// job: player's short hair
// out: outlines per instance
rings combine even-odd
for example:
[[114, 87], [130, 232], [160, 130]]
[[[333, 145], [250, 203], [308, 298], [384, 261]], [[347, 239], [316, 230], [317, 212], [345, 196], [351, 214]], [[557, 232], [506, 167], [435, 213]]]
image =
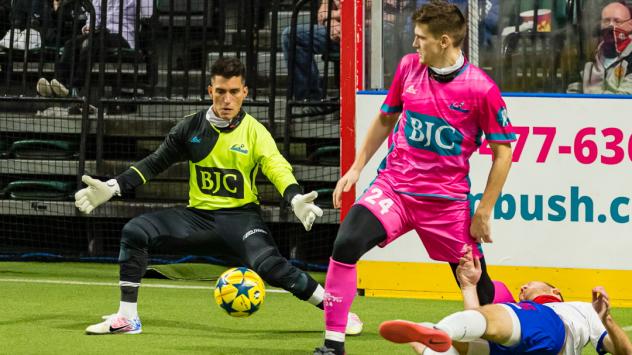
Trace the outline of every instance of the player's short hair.
[[460, 47], [464, 40], [467, 28], [466, 25], [466, 19], [458, 7], [443, 0], [432, 0], [428, 3], [423, 5], [413, 13], [412, 20], [415, 25], [424, 24], [428, 26], [428, 30], [434, 37], [439, 37], [446, 33], [453, 39], [455, 47]]
[[[557, 289], [557, 287], [556, 287], [553, 285], [547, 282], [542, 282], [552, 289]], [[559, 296], [561, 301], [564, 301], [564, 299], [561, 293], [561, 291], [560, 293], [558, 288], [558, 297]]]
[[233, 57], [221, 57], [212, 64], [210, 72], [210, 81], [209, 85], [212, 85], [212, 81], [214, 77], [218, 75], [228, 79], [234, 77], [241, 77], [243, 83], [245, 80], [245, 67], [241, 61], [237, 58]]

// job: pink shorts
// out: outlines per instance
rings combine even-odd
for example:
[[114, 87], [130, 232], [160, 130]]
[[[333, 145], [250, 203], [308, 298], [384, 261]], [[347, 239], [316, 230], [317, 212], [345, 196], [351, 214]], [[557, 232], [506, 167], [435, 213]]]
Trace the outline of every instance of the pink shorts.
[[386, 241], [380, 244], [380, 247], [384, 247], [405, 233], [414, 229], [417, 233], [431, 258], [438, 261], [458, 262], [463, 253], [462, 251], [465, 245], [471, 245], [475, 256], [482, 257], [482, 251], [478, 243], [471, 237], [469, 229], [471, 222], [470, 206], [469, 201], [456, 201], [443, 198], [419, 197], [398, 193], [392, 190], [388, 183], [378, 177], [356, 202], [370, 210], [379, 220], [387, 233]]

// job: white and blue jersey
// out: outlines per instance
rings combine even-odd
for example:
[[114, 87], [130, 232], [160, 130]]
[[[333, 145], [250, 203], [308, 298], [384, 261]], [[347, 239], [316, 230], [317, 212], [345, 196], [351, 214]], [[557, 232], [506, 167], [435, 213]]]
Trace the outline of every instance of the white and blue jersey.
[[490, 350], [490, 355], [511, 354], [527, 354], [550, 355], [556, 355], [560, 353], [564, 345], [565, 337], [565, 329], [563, 321], [554, 310], [544, 305], [529, 301], [517, 303], [506, 303], [514, 312], [519, 319], [521, 330], [521, 337], [518, 344], [509, 347], [489, 342]]
[[506, 303], [515, 313], [520, 321], [521, 333], [520, 342], [516, 345], [509, 347], [496, 344], [490, 342], [490, 355], [510, 354], [567, 355], [581, 355], [584, 347], [590, 342], [598, 354], [605, 354], [603, 347], [603, 341], [607, 332], [598, 315], [590, 303], [584, 302], [553, 302], [541, 304], [530, 301], [516, 303]]
[[562, 319], [567, 329], [564, 349], [562, 354], [567, 355], [581, 355], [584, 347], [591, 343], [598, 354], [605, 354], [603, 347], [603, 341], [607, 334], [606, 329], [591, 303], [585, 302], [554, 302], [543, 305], [550, 308]]

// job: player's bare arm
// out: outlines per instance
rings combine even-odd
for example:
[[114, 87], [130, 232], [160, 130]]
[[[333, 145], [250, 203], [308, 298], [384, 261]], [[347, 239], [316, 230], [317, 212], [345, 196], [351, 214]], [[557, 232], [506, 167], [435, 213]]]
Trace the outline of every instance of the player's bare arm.
[[610, 302], [609, 297], [605, 289], [601, 286], [598, 286], [592, 289], [592, 301], [593, 307], [599, 316], [608, 333], [604, 340], [604, 348], [610, 353], [615, 355], [632, 354], [632, 343], [622, 328], [614, 320], [610, 313]]
[[490, 225], [490, 217], [494, 206], [508, 175], [512, 161], [512, 149], [510, 143], [498, 143], [490, 142], [490, 147], [493, 153], [493, 163], [489, 173], [486, 186], [481, 200], [473, 216], [470, 231], [471, 235], [479, 242], [493, 242]]
[[479, 259], [473, 256], [472, 250], [471, 246], [466, 246], [465, 254], [463, 256], [459, 261], [459, 265], [456, 270], [456, 275], [460, 284], [465, 310], [478, 308], [480, 304], [477, 293], [477, 285], [482, 273], [481, 264]]
[[349, 171], [338, 181], [333, 194], [333, 200], [334, 208], [341, 208], [341, 196], [343, 192], [348, 192], [353, 185], [357, 182], [361, 171], [392, 131], [397, 121], [399, 114], [386, 114], [381, 112], [376, 115], [369, 128], [365, 139]]

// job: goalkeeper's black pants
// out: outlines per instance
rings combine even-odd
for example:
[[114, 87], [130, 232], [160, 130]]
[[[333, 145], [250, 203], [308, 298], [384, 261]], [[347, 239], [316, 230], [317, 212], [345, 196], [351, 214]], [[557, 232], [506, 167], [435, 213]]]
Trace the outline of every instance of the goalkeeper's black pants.
[[[244, 265], [254, 270], [270, 285], [283, 288], [303, 300], [309, 299], [319, 284], [308, 274], [292, 265], [280, 253], [272, 237], [269, 229], [262, 219], [260, 207], [254, 203], [242, 207], [210, 211], [190, 208], [172, 208], [145, 214], [132, 219], [123, 228], [119, 254], [120, 274], [120, 283], [122, 288], [138, 288], [147, 266], [149, 253], [158, 252], [171, 255], [185, 254], [221, 257], [239, 265]], [[121, 300], [136, 302], [137, 292], [130, 298], [126, 299], [124, 290]]]
[[[373, 215], [366, 207], [356, 204], [350, 209], [349, 213], [341, 225], [334, 243], [332, 258], [336, 261], [348, 264], [356, 264], [359, 259], [368, 251], [382, 242], [386, 240], [386, 232], [378, 218]], [[487, 272], [486, 263], [484, 257], [480, 257], [482, 274], [477, 286], [477, 294], [481, 305], [489, 304], [493, 302], [495, 292], [494, 285]], [[459, 284], [456, 274], [456, 269], [459, 263], [449, 263], [456, 281]]]

